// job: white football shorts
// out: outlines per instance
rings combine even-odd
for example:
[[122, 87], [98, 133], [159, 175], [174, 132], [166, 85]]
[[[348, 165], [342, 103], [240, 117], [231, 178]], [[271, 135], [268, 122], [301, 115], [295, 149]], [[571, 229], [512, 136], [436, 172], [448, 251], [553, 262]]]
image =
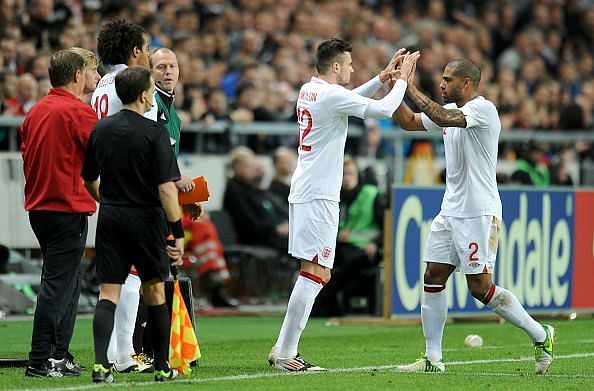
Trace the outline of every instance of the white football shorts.
[[425, 246], [423, 257], [424, 262], [444, 263], [454, 265], [457, 271], [461, 271], [466, 274], [493, 273], [496, 258], [501, 222], [497, 217], [487, 215], [469, 218], [458, 218], [439, 214], [434, 219], [431, 225], [431, 230]]
[[339, 214], [339, 203], [334, 201], [319, 199], [304, 203], [290, 203], [289, 208], [289, 230], [288, 251], [293, 257], [314, 262], [331, 269], [333, 266], [338, 228]]

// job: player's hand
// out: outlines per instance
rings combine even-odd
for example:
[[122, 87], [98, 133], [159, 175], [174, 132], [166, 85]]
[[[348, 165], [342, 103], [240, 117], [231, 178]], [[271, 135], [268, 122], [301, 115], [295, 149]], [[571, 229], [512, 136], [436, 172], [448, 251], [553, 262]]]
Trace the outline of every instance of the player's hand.
[[408, 83], [411, 73], [414, 73], [413, 69], [416, 63], [420, 56], [420, 51], [415, 52], [410, 54], [405, 55], [400, 69], [400, 74], [399, 78], [407, 82]]
[[408, 53], [405, 47], [397, 50], [384, 70], [380, 72], [379, 77], [380, 81], [383, 83], [387, 81], [392, 81], [392, 76], [391, 72], [395, 71], [401, 62], [405, 53]]
[[182, 259], [184, 252], [184, 238], [176, 238], [173, 246], [168, 244], [166, 247], [167, 254], [171, 260], [171, 265], [178, 266], [183, 264], [183, 259]]
[[183, 192], [183, 193], [191, 191], [194, 189], [195, 185], [192, 179], [186, 176], [182, 176], [180, 180], [176, 182], [175, 183], [176, 186], [179, 192]]
[[183, 207], [186, 212], [189, 213], [190, 217], [192, 221], [196, 221], [204, 215], [204, 210], [200, 203], [196, 202], [197, 203], [189, 204], [184, 204]]

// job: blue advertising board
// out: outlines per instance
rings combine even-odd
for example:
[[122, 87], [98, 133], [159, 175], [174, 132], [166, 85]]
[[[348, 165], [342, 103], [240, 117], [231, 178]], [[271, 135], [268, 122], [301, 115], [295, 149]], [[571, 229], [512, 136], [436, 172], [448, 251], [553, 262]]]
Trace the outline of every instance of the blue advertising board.
[[[574, 218], [575, 203], [573, 191], [499, 189], [504, 212], [497, 259], [493, 276], [495, 283], [513, 292], [528, 310], [540, 312], [550, 312], [570, 309], [572, 294]], [[392, 223], [391, 312], [392, 317], [408, 317], [419, 316], [423, 290], [423, 275], [425, 268], [422, 257], [426, 240], [429, 234], [433, 218], [439, 214], [444, 188], [397, 187], [392, 192]], [[485, 313], [490, 314], [490, 310], [469, 295], [464, 273], [454, 273], [446, 285], [449, 313], [471, 315]]]

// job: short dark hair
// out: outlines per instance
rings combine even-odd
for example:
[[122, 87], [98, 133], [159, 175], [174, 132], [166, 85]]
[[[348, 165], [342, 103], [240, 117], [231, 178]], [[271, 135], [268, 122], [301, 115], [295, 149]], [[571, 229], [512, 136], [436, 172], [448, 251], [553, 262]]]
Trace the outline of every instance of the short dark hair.
[[135, 24], [130, 23], [123, 19], [117, 18], [110, 21], [101, 28], [97, 38], [97, 53], [101, 61], [105, 64], [111, 65], [122, 64], [126, 64], [130, 58], [135, 47], [142, 48], [144, 41], [143, 35], [145, 32], [143, 28]]
[[338, 59], [343, 56], [345, 52], [352, 52], [352, 46], [346, 41], [336, 38], [331, 38], [331, 39], [321, 42], [318, 46], [316, 51], [315, 64], [317, 70], [319, 74], [325, 74], [334, 62], [342, 62]]
[[143, 92], [149, 90], [151, 83], [151, 70], [138, 66], [133, 66], [123, 70], [116, 75], [115, 80], [115, 86], [117, 94], [123, 104], [129, 104], [135, 102], [141, 94]]
[[83, 71], [85, 66], [83, 58], [79, 55], [68, 50], [62, 50], [57, 52], [51, 57], [48, 71], [50, 80], [52, 87], [62, 87], [67, 85], [73, 80], [77, 70]]
[[477, 64], [469, 59], [457, 59], [448, 63], [447, 67], [451, 68], [455, 77], [462, 79], [469, 78], [476, 90], [480, 82], [481, 76], [481, 71]]

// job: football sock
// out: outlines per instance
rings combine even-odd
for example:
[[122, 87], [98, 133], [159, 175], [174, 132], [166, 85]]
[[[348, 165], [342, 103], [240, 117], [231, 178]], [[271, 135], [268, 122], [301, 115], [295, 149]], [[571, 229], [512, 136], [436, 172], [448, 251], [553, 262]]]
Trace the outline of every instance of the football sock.
[[125, 362], [130, 360], [130, 354], [134, 352], [133, 341], [133, 336], [140, 295], [140, 288], [141, 282], [138, 276], [129, 274], [122, 288], [118, 305], [115, 314], [115, 330], [117, 342], [117, 349], [116, 358], [118, 362]]
[[133, 337], [133, 348], [136, 353], [140, 353], [144, 351], [143, 343], [143, 339], [146, 328], [148, 315], [147, 312], [147, 306], [144, 300], [142, 294], [140, 297], [136, 319], [135, 327]]
[[433, 285], [425, 284], [424, 289], [421, 308], [421, 313], [423, 332], [426, 344], [426, 356], [432, 362], [439, 362], [442, 358], [442, 340], [444, 327], [447, 317], [448, 308], [447, 305], [447, 297], [445, 289], [445, 285]]
[[160, 370], [169, 371], [168, 359], [169, 343], [170, 319], [166, 304], [155, 306], [147, 306], [148, 319], [154, 352], [154, 366], [155, 370]]
[[488, 306], [497, 314], [514, 325], [524, 330], [531, 338], [533, 342], [543, 342], [546, 338], [546, 333], [542, 326], [537, 322], [528, 314], [515, 295], [511, 292], [499, 286], [493, 284], [485, 297], [481, 301]]
[[114, 315], [116, 308], [116, 304], [111, 301], [102, 298], [96, 305], [93, 320], [93, 332], [95, 356], [95, 363], [100, 364], [109, 369], [109, 364], [107, 356], [107, 347], [114, 324]]
[[279, 357], [285, 358], [294, 357], [297, 353], [297, 348], [301, 334], [306, 325], [316, 297], [319, 293], [325, 284], [321, 278], [307, 272], [301, 271], [297, 279], [289, 300], [287, 310], [279, 335], [276, 345]]

